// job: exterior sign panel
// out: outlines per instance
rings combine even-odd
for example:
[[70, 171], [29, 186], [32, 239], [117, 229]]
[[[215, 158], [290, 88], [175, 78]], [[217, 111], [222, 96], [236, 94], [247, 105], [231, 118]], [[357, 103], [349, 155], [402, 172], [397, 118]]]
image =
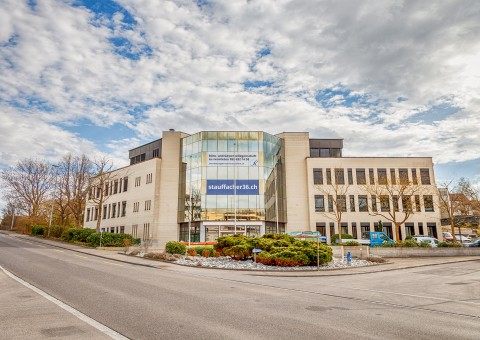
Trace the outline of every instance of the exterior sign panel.
[[[207, 195], [259, 195], [259, 180], [228, 180], [207, 180]], [[235, 189], [234, 182], [236, 182], [236, 191]]]
[[251, 167], [258, 166], [258, 152], [206, 152], [207, 156], [207, 166], [247, 166]]

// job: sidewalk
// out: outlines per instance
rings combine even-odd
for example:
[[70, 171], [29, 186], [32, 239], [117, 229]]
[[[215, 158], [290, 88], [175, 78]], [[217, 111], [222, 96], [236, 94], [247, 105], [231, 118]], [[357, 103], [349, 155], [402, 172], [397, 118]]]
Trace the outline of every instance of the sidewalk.
[[[480, 262], [480, 256], [460, 256], [458, 257], [427, 257], [405, 258], [389, 258], [387, 263], [363, 267], [356, 267], [340, 269], [335, 269], [315, 271], [268, 271], [234, 270], [245, 275], [266, 276], [291, 277], [328, 276], [354, 275], [390, 271], [429, 266], [434, 266], [443, 264], [474, 261]], [[169, 262], [154, 260], [133, 256], [128, 256], [116, 250], [102, 250], [84, 247], [72, 244], [29, 236], [6, 231], [0, 231], [13, 237], [25, 238], [26, 240], [46, 244], [55, 247], [95, 256], [119, 262], [148, 267], [183, 272], [216, 271], [223, 271], [229, 269], [224, 269], [184, 266]]]

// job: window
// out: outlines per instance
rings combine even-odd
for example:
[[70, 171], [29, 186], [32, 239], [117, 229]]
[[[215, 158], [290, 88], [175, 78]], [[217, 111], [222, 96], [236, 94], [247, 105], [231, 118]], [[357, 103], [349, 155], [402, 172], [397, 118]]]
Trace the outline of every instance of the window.
[[390, 169], [390, 171], [391, 181], [392, 185], [396, 185], [397, 184], [396, 181], [396, 176], [395, 169]]
[[103, 208], [103, 214], [102, 218], [105, 219], [107, 218], [107, 205], [104, 205]]
[[322, 195], [315, 195], [315, 212], [324, 212], [325, 210], [324, 200], [324, 196]]
[[371, 206], [372, 212], [377, 212], [377, 206], [376, 195], [372, 195], [371, 198]]
[[124, 193], [126, 190], [127, 192], [128, 186], [128, 177], [124, 177], [123, 188]]
[[133, 205], [133, 211], [134, 213], [139, 211], [139, 202], [135, 202]]
[[157, 148], [158, 149], [154, 149], [153, 152], [153, 156], [154, 158], [159, 157], [159, 149]]
[[147, 173], [146, 180], [146, 184], [152, 183], [152, 173], [148, 174]]
[[149, 232], [150, 223], [146, 223], [144, 224], [143, 237], [143, 241], [149, 241], [151, 237], [150, 236], [150, 230]]
[[135, 187], [141, 186], [140, 185], [141, 181], [141, 177], [136, 177], [135, 180]]
[[351, 212], [355, 212], [355, 197], [354, 195], [350, 195], [349, 197], [350, 209]]
[[417, 185], [418, 183], [418, 181], [416, 169], [411, 169], [412, 175], [412, 180], [413, 184]]
[[113, 194], [117, 194], [118, 192], [118, 180], [116, 180], [115, 179], [114, 184]]
[[116, 214], [116, 204], [114, 204], [116, 203], [112, 204], [112, 216], [110, 217], [115, 218]]
[[328, 208], [329, 212], [333, 212], [333, 196], [329, 195], [328, 196]]
[[366, 195], [359, 195], [358, 197], [359, 211], [362, 212], [368, 212], [367, 197]]
[[104, 196], [108, 196], [109, 194], [109, 182], [106, 182], [105, 185]]
[[399, 202], [397, 194], [396, 196], [395, 194], [392, 198], [393, 204], [393, 208], [395, 212], [398, 212], [399, 210]]
[[145, 200], [145, 210], [147, 211], [151, 209], [151, 200], [147, 200], [146, 202]]
[[433, 202], [433, 196], [431, 195], [425, 195], [423, 196], [425, 212], [432, 212], [434, 211]]
[[323, 183], [323, 173], [322, 169], [314, 169], [313, 172], [314, 184], [318, 184], [322, 185]]
[[357, 229], [356, 222], [352, 222], [352, 235], [354, 239], [357, 239], [358, 235], [357, 237]]
[[377, 169], [378, 181], [379, 184], [382, 185], [387, 185], [387, 173], [386, 169]]
[[371, 185], [375, 184], [374, 175], [374, 171], [373, 169], [369, 169], [369, 180]]
[[340, 208], [342, 212], [346, 212], [347, 211], [346, 200], [346, 195], [337, 195], [336, 199], [337, 201], [337, 211]]
[[132, 232], [131, 234], [133, 238], [137, 238], [137, 234], [138, 226], [137, 224], [133, 225], [132, 226]]
[[125, 233], [125, 227], [124, 226], [120, 226], [120, 232], [121, 234]]
[[331, 171], [331, 169], [326, 169], [327, 184], [330, 185], [332, 184]]
[[380, 203], [381, 211], [384, 212], [389, 212], [390, 210], [390, 205], [389, 196], [387, 195], [381, 195], [380, 198]]
[[415, 204], [416, 210], [417, 212], [421, 212], [420, 197], [419, 195], [415, 195]]
[[115, 233], [115, 227], [111, 227], [110, 230], [111, 233]]
[[341, 233], [344, 234], [348, 234], [348, 223], [341, 223]]
[[320, 151], [320, 157], [330, 157], [330, 149], [325, 148], [321, 148]]
[[427, 169], [420, 169], [421, 184], [424, 185], [429, 185], [431, 184], [429, 172], [429, 171], [428, 167]]
[[347, 169], [348, 177], [348, 183], [349, 185], [353, 185], [353, 176], [352, 169]]
[[412, 210], [412, 206], [411, 197], [409, 196], [402, 196], [402, 208], [404, 212], [411, 212]]
[[319, 149], [317, 148], [311, 148], [310, 151], [310, 157], [318, 157], [320, 156]]
[[127, 202], [125, 201], [122, 202], [122, 207], [121, 212], [122, 210], [121, 216], [124, 217], [126, 216], [126, 208]]
[[356, 169], [357, 184], [360, 185], [366, 185], [366, 178], [365, 169]]
[[335, 169], [335, 184], [343, 185], [345, 184], [344, 169]]
[[96, 198], [99, 198], [100, 196], [101, 188], [100, 187], [96, 187]]
[[98, 218], [98, 207], [95, 207], [95, 211], [94, 218], [95, 222]]
[[407, 185], [409, 182], [408, 174], [408, 170], [406, 169], [399, 169], [399, 174], [400, 184], [403, 185]]
[[90, 219], [90, 208], [88, 208], [87, 211], [86, 217], [86, 221], [87, 223]]

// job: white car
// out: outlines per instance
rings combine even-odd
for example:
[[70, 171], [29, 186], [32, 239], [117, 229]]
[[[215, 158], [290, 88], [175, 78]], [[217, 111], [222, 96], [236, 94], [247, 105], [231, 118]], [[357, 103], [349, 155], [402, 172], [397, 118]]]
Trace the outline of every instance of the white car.
[[420, 243], [426, 242], [427, 243], [433, 248], [436, 247], [438, 247], [438, 243], [439, 243], [438, 239], [432, 237], [424, 236], [414, 236], [412, 239], [417, 242]]
[[466, 235], [462, 235], [456, 234], [455, 237], [457, 241], [461, 241], [462, 243], [471, 242], [471, 237]]

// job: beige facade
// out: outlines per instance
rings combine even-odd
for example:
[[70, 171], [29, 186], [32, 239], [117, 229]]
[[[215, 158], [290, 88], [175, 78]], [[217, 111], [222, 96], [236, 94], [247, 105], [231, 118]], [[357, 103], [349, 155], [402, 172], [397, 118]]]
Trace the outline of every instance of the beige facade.
[[[413, 213], [401, 226], [401, 238], [411, 235], [428, 234], [441, 238], [439, 203], [431, 158], [394, 158], [342, 157], [343, 140], [312, 140], [306, 132], [286, 132], [275, 136], [262, 133], [203, 132], [191, 135], [171, 130], [163, 133], [163, 138], [130, 151], [131, 165], [114, 171], [108, 175], [108, 183], [103, 189], [106, 195], [100, 207], [93, 188], [86, 206], [84, 227], [95, 228], [99, 217], [104, 231], [131, 234], [154, 246], [162, 247], [170, 240], [185, 240], [188, 225], [191, 183], [195, 183], [194, 208], [195, 212], [190, 231], [195, 234], [195, 241], [209, 241], [226, 233], [262, 233], [277, 230], [288, 232], [293, 231], [317, 230], [326, 235], [329, 241], [332, 234], [340, 232], [338, 223], [328, 206], [328, 195], [334, 195], [335, 173], [343, 169], [345, 184], [345, 211], [342, 215], [341, 226], [344, 232], [361, 239], [365, 231], [374, 230], [375, 224], [381, 220], [386, 230], [393, 238], [395, 229], [387, 227], [394, 224], [387, 218], [383, 201], [376, 197], [375, 204], [378, 214], [372, 209], [372, 194], [368, 189], [371, 173], [376, 186], [384, 180], [397, 181], [406, 170], [410, 182], [417, 182], [415, 194], [412, 198]], [[250, 192], [246, 195], [217, 191], [214, 196], [206, 188], [206, 184], [215, 182], [221, 185], [232, 185], [232, 178], [247, 185], [258, 184], [258, 193]], [[247, 154], [250, 159], [242, 159], [237, 165], [220, 167], [216, 171], [208, 157], [223, 157], [221, 153], [236, 157], [240, 154]], [[356, 174], [363, 168], [367, 184], [358, 183]], [[254, 203], [255, 213], [240, 206], [246, 201]], [[363, 211], [359, 204], [362, 197], [367, 197], [368, 210]], [[404, 207], [399, 197], [397, 217], [401, 217]], [[216, 214], [209, 205], [212, 197], [216, 197]], [[246, 136], [244, 140], [230, 142], [233, 136]], [[324, 196], [323, 209], [318, 206], [320, 196]], [[322, 174], [322, 184], [317, 183], [319, 170]], [[332, 185], [327, 180], [327, 172], [333, 178]], [[429, 184], [421, 183], [428, 173]], [[229, 177], [221, 178], [222, 168]], [[242, 173], [249, 174], [248, 181], [242, 177]], [[212, 170], [217, 178], [208, 177]], [[219, 148], [226, 144], [226, 152]], [[256, 166], [264, 166], [258, 172]], [[221, 139], [225, 134], [228, 142]], [[239, 150], [243, 145], [246, 151]], [[223, 201], [228, 205], [220, 206]]]

